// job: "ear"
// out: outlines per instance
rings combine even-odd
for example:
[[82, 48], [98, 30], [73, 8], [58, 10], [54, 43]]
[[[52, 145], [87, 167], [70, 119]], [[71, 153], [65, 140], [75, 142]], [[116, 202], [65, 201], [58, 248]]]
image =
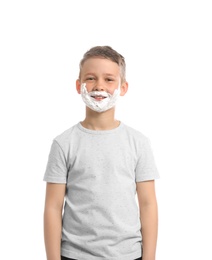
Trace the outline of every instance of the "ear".
[[77, 79], [76, 82], [76, 89], [79, 95], [80, 93], [81, 95], [81, 84], [79, 79]]
[[125, 81], [124, 84], [123, 82], [120, 88], [120, 96], [123, 96], [127, 93], [128, 89], [128, 82]]

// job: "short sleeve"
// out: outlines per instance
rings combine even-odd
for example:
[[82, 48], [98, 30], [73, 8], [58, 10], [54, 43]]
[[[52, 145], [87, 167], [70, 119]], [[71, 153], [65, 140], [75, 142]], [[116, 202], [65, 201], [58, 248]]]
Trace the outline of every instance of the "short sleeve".
[[145, 139], [140, 147], [140, 151], [139, 153], [138, 160], [135, 171], [135, 181], [138, 182], [146, 181], [151, 180], [158, 179], [159, 177], [159, 173], [156, 165], [155, 160], [151, 146], [151, 144], [149, 138], [145, 138]]
[[67, 175], [67, 171], [66, 160], [65, 155], [62, 149], [56, 140], [53, 140], [50, 151], [47, 164], [46, 169], [43, 180], [47, 182], [56, 183], [66, 183]]

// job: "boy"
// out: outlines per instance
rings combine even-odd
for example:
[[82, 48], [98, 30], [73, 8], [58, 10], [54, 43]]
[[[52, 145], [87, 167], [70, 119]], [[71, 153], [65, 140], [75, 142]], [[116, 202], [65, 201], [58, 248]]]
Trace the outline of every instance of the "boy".
[[[79, 77], [76, 82], [76, 88], [86, 105], [86, 114], [85, 119], [60, 134], [53, 140], [44, 178], [47, 183], [44, 216], [44, 234], [47, 260], [69, 259], [86, 260], [155, 260], [157, 233], [157, 204], [154, 185], [154, 179], [159, 177], [148, 138], [138, 131], [115, 119], [115, 105], [119, 96], [124, 96], [129, 88], [125, 76], [125, 61], [123, 56], [108, 46], [96, 46], [87, 51], [80, 63]], [[137, 191], [139, 211], [135, 198]], [[64, 197], [65, 204], [63, 209]]]

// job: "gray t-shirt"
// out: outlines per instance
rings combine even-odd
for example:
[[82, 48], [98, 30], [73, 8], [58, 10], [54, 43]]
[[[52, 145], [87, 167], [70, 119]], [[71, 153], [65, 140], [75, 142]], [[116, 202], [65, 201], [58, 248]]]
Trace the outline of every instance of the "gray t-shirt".
[[53, 183], [63, 183], [67, 185], [63, 218], [61, 250], [61, 255], [71, 258], [82, 260], [132, 260], [141, 256], [142, 238], [140, 229], [141, 229], [139, 210], [136, 200], [136, 182], [140, 182], [159, 178], [149, 140], [145, 135], [121, 122], [116, 129], [99, 131], [85, 128], [79, 123], [73, 126], [56, 137], [53, 140], [44, 177], [45, 181]]

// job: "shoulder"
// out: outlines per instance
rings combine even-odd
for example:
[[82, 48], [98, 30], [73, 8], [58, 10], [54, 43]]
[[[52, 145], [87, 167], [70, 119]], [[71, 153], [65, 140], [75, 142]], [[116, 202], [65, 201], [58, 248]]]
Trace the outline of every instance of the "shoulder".
[[72, 137], [76, 134], [78, 127], [78, 123], [65, 130], [59, 134], [55, 136], [53, 140], [59, 144], [60, 146], [64, 146], [62, 145], [69, 143], [70, 140], [74, 138]]
[[141, 141], [147, 141], [149, 139], [148, 136], [145, 135], [142, 131], [132, 127], [123, 123], [122, 122], [123, 126], [123, 127], [127, 135], [132, 138], [138, 141], [140, 140]]

